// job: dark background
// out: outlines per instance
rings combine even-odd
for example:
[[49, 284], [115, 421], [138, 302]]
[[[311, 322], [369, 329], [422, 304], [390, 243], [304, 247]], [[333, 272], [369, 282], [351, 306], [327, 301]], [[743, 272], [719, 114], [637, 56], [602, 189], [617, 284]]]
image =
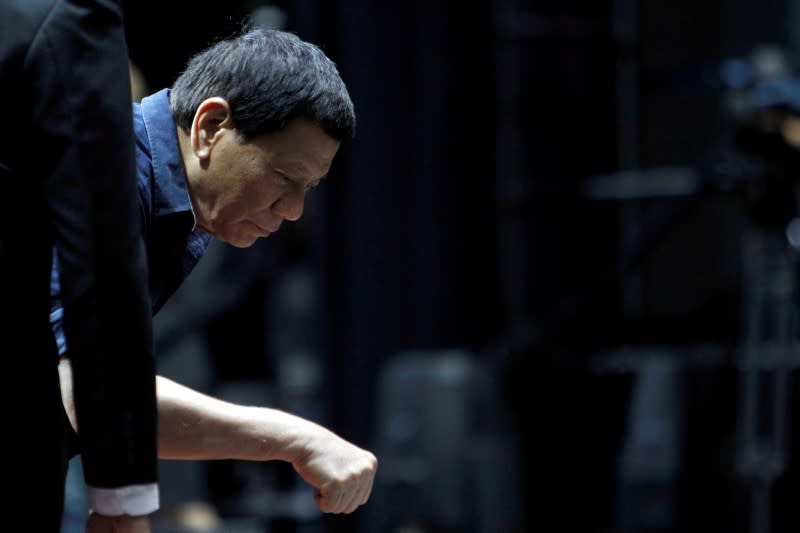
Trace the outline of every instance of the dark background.
[[[282, 13], [281, 26], [320, 46], [339, 66], [359, 114], [357, 138], [343, 150], [301, 222], [247, 251], [219, 248], [216, 266], [188, 281], [185, 295], [159, 315], [162, 371], [177, 380], [224, 397], [265, 402], [315, 418], [350, 440], [375, 451], [381, 463], [371, 503], [350, 516], [322, 516], [290, 502], [293, 494], [308, 497], [291, 472], [272, 465], [163, 465], [166, 528], [189, 528], [168, 512], [188, 500], [208, 502], [231, 531], [447, 532], [452, 533], [672, 531], [680, 532], [797, 531], [795, 473], [791, 452], [775, 476], [757, 476], [761, 485], [744, 483], [734, 430], [742, 415], [735, 356], [743, 338], [743, 236], [753, 214], [740, 195], [714, 189], [702, 195], [644, 196], [625, 201], [592, 198], [583, 192], [592, 179], [624, 170], [698, 166], [711, 159], [732, 130], [721, 80], [726, 60], [748, 57], [765, 44], [784, 48], [793, 66], [800, 41], [800, 10], [793, 1], [689, 0], [402, 2], [296, 0], [279, 2], [172, 2], [168, 13], [160, 2], [138, 0], [125, 2], [130, 54], [152, 91], [171, 85], [191, 53], [234, 31], [246, 13]], [[754, 493], [769, 495], [761, 508]]]

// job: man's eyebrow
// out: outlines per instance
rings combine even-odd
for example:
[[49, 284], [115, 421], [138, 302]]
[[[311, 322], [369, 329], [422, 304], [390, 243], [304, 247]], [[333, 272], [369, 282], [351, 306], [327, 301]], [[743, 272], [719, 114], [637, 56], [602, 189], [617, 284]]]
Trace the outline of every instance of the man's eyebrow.
[[309, 170], [304, 164], [297, 162], [286, 162], [278, 164], [269, 164], [275, 170], [294, 177], [307, 176], [312, 174]]

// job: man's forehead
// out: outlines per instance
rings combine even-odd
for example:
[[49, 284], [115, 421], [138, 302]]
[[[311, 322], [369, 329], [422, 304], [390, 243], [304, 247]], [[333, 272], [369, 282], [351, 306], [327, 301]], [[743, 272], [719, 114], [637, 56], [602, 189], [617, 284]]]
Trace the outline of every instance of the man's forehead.
[[278, 132], [266, 135], [263, 140], [266, 144], [267, 149], [273, 154], [273, 163], [280, 166], [283, 171], [300, 173], [316, 178], [327, 173], [334, 157], [339, 149], [340, 143], [327, 135], [320, 126], [309, 121], [297, 119], [286, 128]]

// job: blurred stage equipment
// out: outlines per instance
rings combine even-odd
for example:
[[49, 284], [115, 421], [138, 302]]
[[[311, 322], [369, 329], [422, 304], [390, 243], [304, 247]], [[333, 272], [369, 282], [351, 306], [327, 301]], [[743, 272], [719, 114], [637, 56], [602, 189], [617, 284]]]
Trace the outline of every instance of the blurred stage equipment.
[[521, 481], [518, 477], [518, 459], [503, 419], [504, 408], [494, 374], [474, 353], [453, 349], [397, 353], [378, 376], [377, 439], [374, 448], [381, 462], [370, 504], [365, 510], [369, 514], [367, 530], [373, 533], [399, 533], [405, 531], [463, 533], [515, 533], [521, 521], [517, 514]]
[[[591, 199], [617, 201], [668, 199], [682, 197], [690, 200], [711, 195], [736, 195], [748, 221], [741, 249], [742, 270], [742, 323], [735, 363], [737, 378], [736, 447], [735, 474], [748, 496], [748, 532], [765, 533], [773, 532], [771, 495], [777, 479], [787, 471], [792, 372], [800, 366], [797, 338], [798, 300], [797, 284], [800, 237], [800, 79], [791, 72], [784, 54], [777, 48], [760, 48], [750, 58], [727, 61], [702, 76], [707, 88], [720, 91], [728, 125], [721, 140], [710, 152], [707, 160], [695, 166], [633, 170], [595, 177], [587, 181], [585, 192]], [[691, 200], [664, 218], [646, 239], [635, 257], [628, 258], [625, 269], [634, 267], [668, 229], [681, 221]], [[645, 525], [646, 517], [622, 513], [620, 521], [626, 525]], [[634, 397], [634, 411], [653, 403], [638, 395]], [[635, 434], [629, 434], [626, 446], [635, 445]], [[623, 460], [623, 464], [635, 464], [635, 456]], [[646, 381], [649, 370], [639, 376]]]
[[679, 350], [654, 347], [650, 348], [622, 349], [596, 361], [593, 369], [597, 374], [619, 373], [635, 375], [623, 446], [619, 456], [616, 511], [616, 527], [622, 531], [672, 531], [676, 526], [681, 466], [681, 447], [683, 426], [682, 385], [681, 374], [683, 362]]

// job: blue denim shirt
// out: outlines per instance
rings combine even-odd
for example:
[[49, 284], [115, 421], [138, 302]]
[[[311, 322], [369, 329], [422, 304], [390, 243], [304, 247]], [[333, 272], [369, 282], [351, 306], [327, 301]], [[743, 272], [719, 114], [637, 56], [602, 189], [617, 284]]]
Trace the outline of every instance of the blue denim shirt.
[[[164, 89], [133, 104], [134, 127], [136, 138], [136, 159], [140, 210], [142, 217], [142, 231], [147, 252], [150, 295], [153, 313], [157, 312], [187, 277], [206, 250], [211, 237], [195, 226], [195, 220], [187, 187], [187, 180], [176, 133], [176, 126], [169, 108], [169, 89]], [[63, 309], [60, 297], [57, 254], [54, 249], [51, 277], [51, 311], [50, 318], [61, 356], [67, 351], [63, 331]]]

